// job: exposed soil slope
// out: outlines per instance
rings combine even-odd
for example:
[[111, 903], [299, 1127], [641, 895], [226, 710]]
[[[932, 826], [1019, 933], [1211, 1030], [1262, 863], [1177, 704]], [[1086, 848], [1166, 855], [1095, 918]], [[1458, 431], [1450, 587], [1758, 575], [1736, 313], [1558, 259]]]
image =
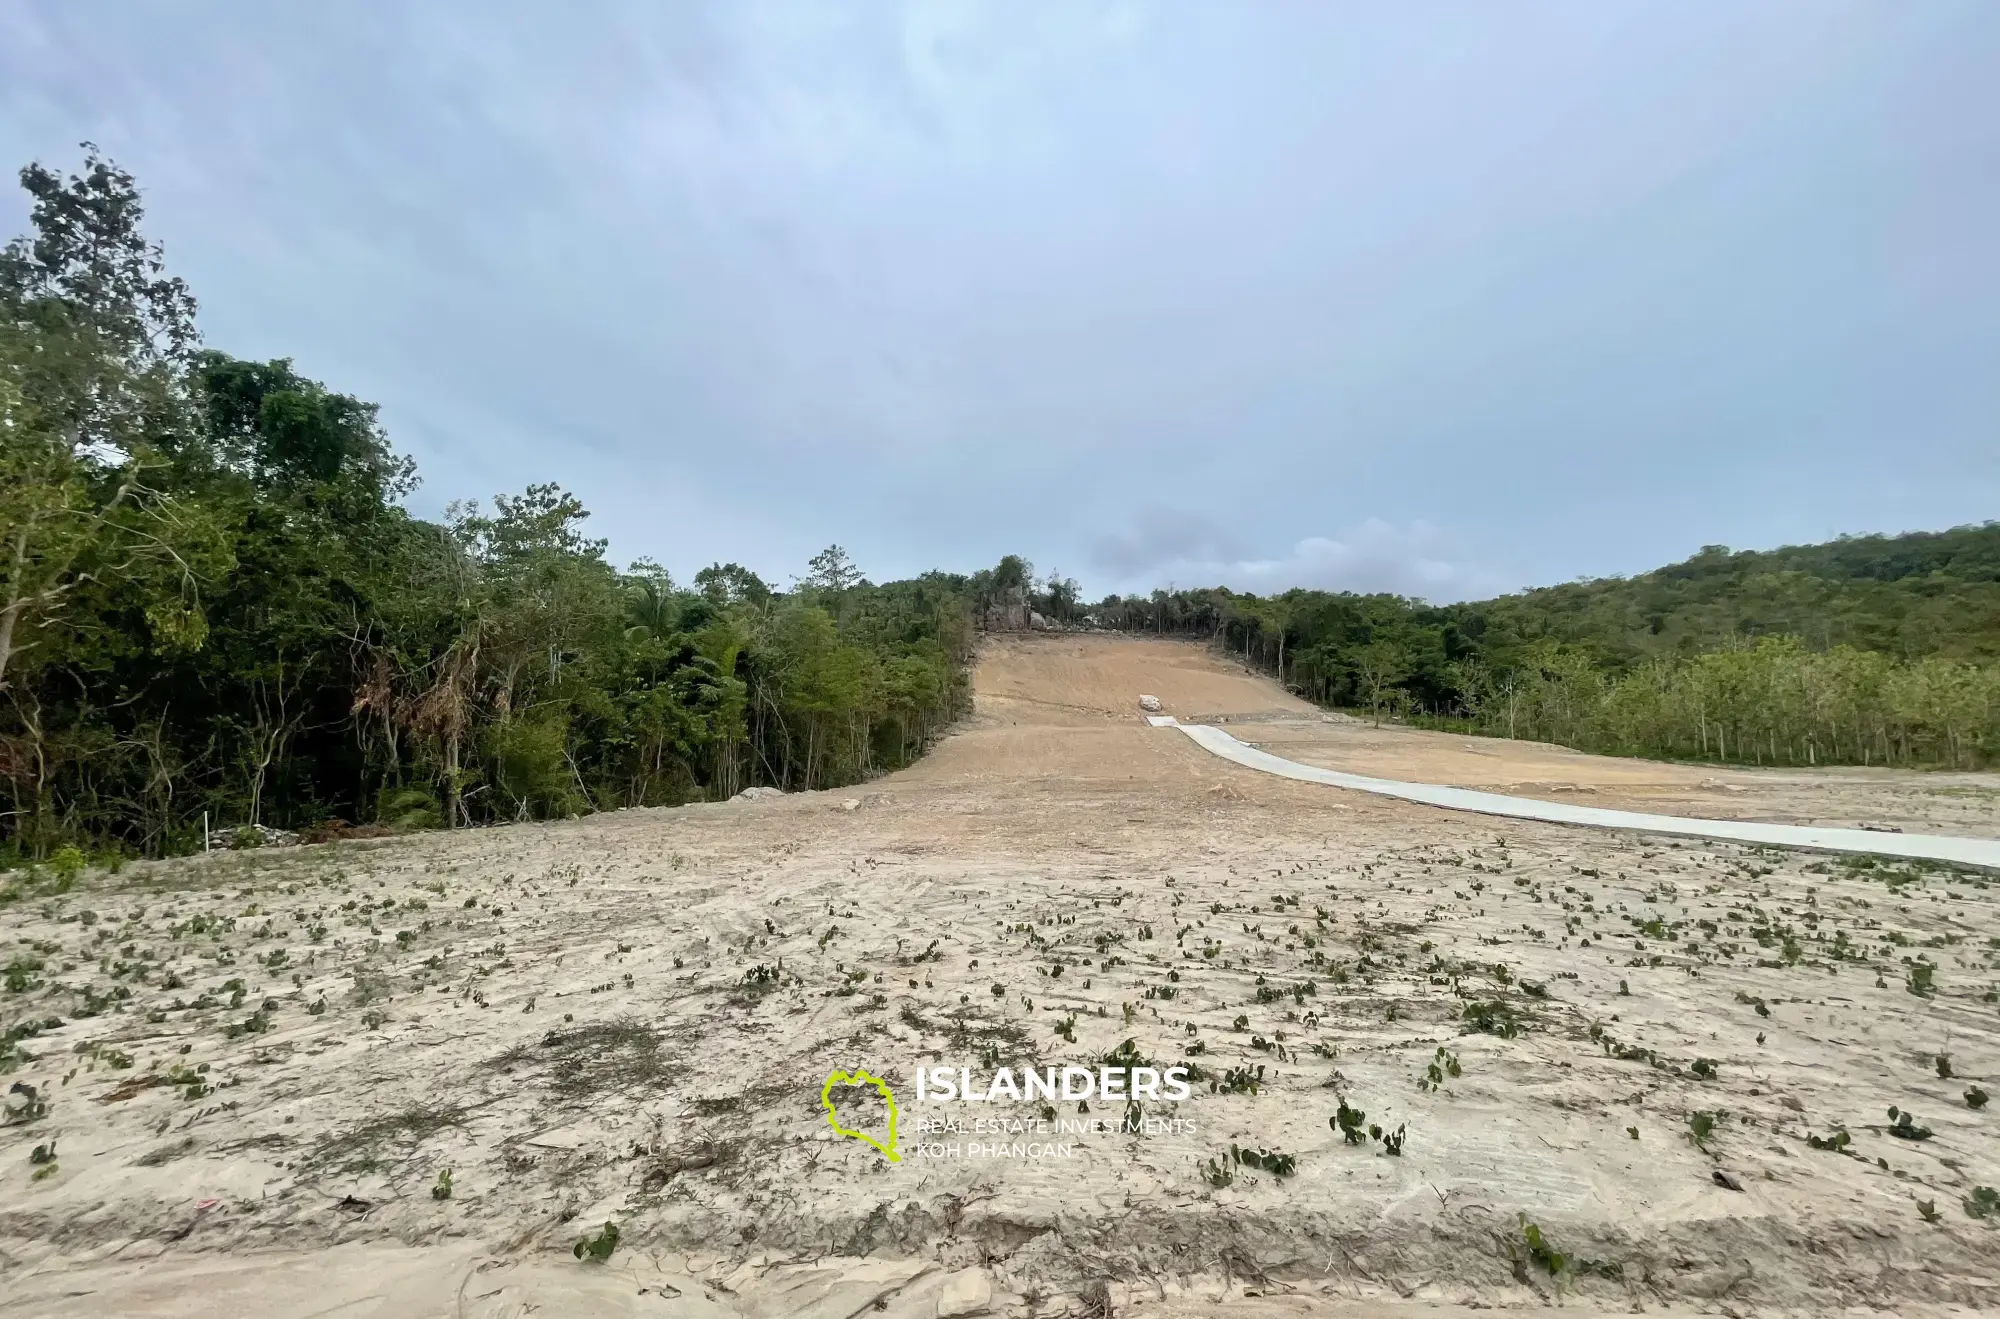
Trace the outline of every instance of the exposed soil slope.
[[[2000, 1303], [1995, 1226], [1962, 1206], [2000, 1178], [2000, 1109], [1969, 1107], [1966, 1091], [2000, 1089], [1999, 919], [1988, 877], [1492, 821], [1276, 779], [1234, 767], [1137, 718], [1138, 693], [1347, 769], [1525, 791], [1535, 784], [1686, 796], [1779, 815], [1823, 799], [1859, 818], [1970, 832], [1922, 777], [1725, 775], [1338, 723], [1197, 647], [1132, 639], [1056, 637], [994, 643], [976, 672], [978, 714], [913, 770], [848, 791], [136, 867], [0, 911], [0, 959], [40, 965], [0, 1000], [0, 1023], [63, 1020], [16, 1043], [46, 1116], [0, 1130], [0, 1315], [676, 1315], [1082, 1313], [1106, 1297], [1119, 1314], [1427, 1312], [1562, 1298], [1570, 1312], [1860, 1308], [1907, 1313]], [[1067, 1157], [926, 1157], [919, 1117], [1043, 1119], [1037, 1103], [918, 1104], [911, 1067], [1094, 1064], [1129, 1040], [1143, 1058], [1203, 1069], [1192, 1100], [1144, 1105], [1163, 1130], [1068, 1137]], [[827, 1129], [819, 1096], [833, 1067], [891, 1077], [902, 1105], [901, 1163]], [[607, 1263], [578, 1262], [571, 1247], [611, 1221], [621, 1234]], [[1231, 1144], [1293, 1156], [1285, 1174], [1230, 1161]], [[1343, 1104], [1367, 1114], [1351, 1145], [1329, 1123]], [[1058, 1119], [1123, 1119], [1122, 1103], [1095, 1101]], [[55, 1163], [28, 1161], [53, 1136]]]

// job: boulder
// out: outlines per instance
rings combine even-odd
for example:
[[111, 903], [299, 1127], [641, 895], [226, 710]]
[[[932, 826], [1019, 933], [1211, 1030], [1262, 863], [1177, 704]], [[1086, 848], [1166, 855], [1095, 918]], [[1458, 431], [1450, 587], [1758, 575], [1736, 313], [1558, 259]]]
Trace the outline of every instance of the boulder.
[[1141, 695], [1138, 700], [1140, 710], [1150, 713], [1157, 713], [1163, 710], [1162, 704], [1157, 696], [1149, 695]]

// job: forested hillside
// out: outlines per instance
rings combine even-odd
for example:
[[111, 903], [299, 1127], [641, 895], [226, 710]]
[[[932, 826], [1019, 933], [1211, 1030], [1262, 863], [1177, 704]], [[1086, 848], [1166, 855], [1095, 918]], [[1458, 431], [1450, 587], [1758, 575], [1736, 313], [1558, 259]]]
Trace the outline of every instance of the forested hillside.
[[461, 825], [726, 796], [755, 783], [794, 789], [842, 785], [908, 762], [965, 705], [974, 589], [992, 591], [993, 573], [870, 585], [836, 546], [817, 557], [789, 591], [735, 565], [716, 564], [683, 586], [649, 562], [613, 568], [577, 500], [552, 484], [452, 511], [442, 525], [415, 518], [401, 505], [417, 474], [391, 447], [370, 405], [327, 388], [283, 361], [245, 362], [199, 346], [193, 297], [144, 238], [134, 180], [93, 154], [78, 177], [26, 168], [34, 231], [0, 253], [0, 764], [6, 785], [0, 859], [47, 856], [61, 847], [159, 855], [201, 846], [202, 826]]
[[1470, 731], [1555, 741], [1589, 750], [1767, 764], [1883, 763], [1975, 767], [2000, 761], [2000, 522], [1934, 533], [1846, 538], [1827, 544], [1752, 553], [1710, 546], [1686, 561], [1636, 577], [1565, 584], [1474, 603], [1437, 606], [1393, 596], [1297, 591], [1265, 599], [1220, 588], [1107, 599], [1086, 612], [1102, 626], [1209, 636], [1322, 703]]
[[679, 584], [654, 563], [613, 567], [577, 499], [550, 483], [423, 521], [403, 506], [418, 474], [391, 446], [372, 408], [278, 361], [246, 362], [201, 346], [192, 295], [145, 237], [135, 181], [92, 153], [79, 176], [25, 168], [33, 231], [0, 253], [0, 862], [76, 849], [159, 855], [200, 846], [204, 818], [219, 827], [459, 826], [727, 796], [757, 783], [795, 789], [843, 785], [909, 762], [968, 702], [967, 663], [978, 627], [1098, 626], [1210, 637], [1324, 704], [1613, 752], [1759, 762], [1985, 766], [2000, 760], [2000, 524], [1742, 554], [1716, 548], [1640, 577], [1569, 584], [1442, 608], [1391, 596], [1294, 591], [1266, 599], [1213, 588], [1082, 604], [1073, 580], [1037, 582], [1016, 555], [987, 571], [873, 585], [833, 546], [786, 589], [721, 562]]
[[1505, 645], [1546, 638], [1599, 647], [1606, 656], [1624, 663], [1662, 654], [1693, 654], [1764, 636], [1794, 635], [1816, 650], [1848, 645], [1905, 659], [1932, 657], [1988, 661], [2000, 659], [2000, 522], [1933, 533], [1846, 538], [1822, 545], [1733, 553], [1723, 547], [1707, 547], [1686, 561], [1635, 577], [1565, 584], [1455, 608], [1469, 630]]

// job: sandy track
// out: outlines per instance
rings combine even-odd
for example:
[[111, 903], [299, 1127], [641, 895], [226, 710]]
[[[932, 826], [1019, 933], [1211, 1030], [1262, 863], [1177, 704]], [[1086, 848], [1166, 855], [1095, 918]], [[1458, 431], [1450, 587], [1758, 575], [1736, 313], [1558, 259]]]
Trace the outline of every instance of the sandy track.
[[1301, 763], [1370, 776], [1483, 790], [1555, 801], [1710, 818], [1843, 827], [1870, 825], [1974, 837], [2000, 838], [2000, 773], [1927, 773], [1850, 767], [1816, 770], [1721, 768], [1592, 755], [1545, 743], [1438, 733], [1328, 714], [1201, 646], [1173, 642], [1139, 643], [1122, 638], [1080, 637], [1000, 644], [977, 674], [982, 707], [1011, 715], [1026, 708], [1021, 698], [1030, 695], [1064, 710], [1064, 722], [1131, 721], [1134, 689], [1152, 683], [1167, 712], [1186, 722], [1220, 724], [1241, 741]]
[[1288, 759], [1236, 739], [1224, 728], [1211, 724], [1176, 724], [1172, 716], [1152, 715], [1147, 723], [1164, 728], [1175, 728], [1214, 755], [1241, 766], [1281, 777], [1446, 809], [1476, 813], [1505, 820], [1528, 821], [1627, 831], [1671, 838], [1800, 849], [1894, 861], [1922, 860], [2000, 871], [2000, 840], [1883, 829], [1835, 828], [1636, 811], [1353, 774]]
[[[0, 1314], [890, 1314], [1078, 1312], [1093, 1280], [1128, 1314], [1483, 1306], [1561, 1298], [1572, 1311], [1925, 1309], [1999, 1302], [1992, 1229], [1960, 1208], [1975, 1187], [2000, 1185], [1994, 1113], [1962, 1098], [2000, 1073], [1994, 896], [1988, 877], [1646, 840], [1464, 816], [1259, 776], [1137, 722], [1130, 702], [1149, 690], [1175, 713], [1324, 736], [1303, 704], [1191, 646], [1120, 639], [1053, 638], [994, 645], [977, 670], [978, 715], [913, 770], [846, 792], [185, 862], [92, 878], [66, 900], [0, 910], [1, 957], [37, 956], [43, 985], [0, 999], [9, 1023], [59, 1011], [66, 1023], [20, 1041], [48, 1116], [0, 1131]], [[816, 1102], [829, 1067], [870, 1068], [897, 1080], [908, 1118], [949, 1111], [910, 1102], [912, 1064], [1087, 1063], [1127, 1041], [1150, 1060], [1265, 1071], [1256, 1092], [1211, 1093], [1145, 1114], [1183, 1129], [1075, 1136], [1067, 1158], [907, 1156], [899, 1165], [827, 1131]], [[1501, 744], [1499, 771], [1610, 789], [1614, 774], [1699, 774]], [[1407, 1140], [1400, 1157], [1329, 1129], [1342, 1102]], [[1231, 1143], [1293, 1154], [1290, 1176], [1246, 1168], [1213, 1186]], [[1728, 774], [1746, 808], [1782, 809], [1793, 780]], [[608, 1220], [624, 1233], [608, 1265], [575, 1262], [570, 1245]], [[1567, 1257], [1560, 1273], [1537, 1262], [1522, 1216]], [[1916, 1111], [1928, 1140], [1891, 1135], [1888, 1105]], [[27, 1151], [54, 1135], [58, 1171], [36, 1181]], [[1459, 1064], [1437, 1089], [1418, 1089], [1440, 1047]], [[1037, 1122], [1036, 1106], [1001, 1102], [977, 1115]], [[1873, 810], [1871, 781], [1841, 784], [1842, 801]], [[1384, 748], [1398, 731], [1321, 726]], [[1846, 1129], [1844, 1152], [1807, 1144]], [[1718, 1115], [1698, 1146], [1692, 1114]], [[98, 1014], [74, 1015], [85, 983]]]

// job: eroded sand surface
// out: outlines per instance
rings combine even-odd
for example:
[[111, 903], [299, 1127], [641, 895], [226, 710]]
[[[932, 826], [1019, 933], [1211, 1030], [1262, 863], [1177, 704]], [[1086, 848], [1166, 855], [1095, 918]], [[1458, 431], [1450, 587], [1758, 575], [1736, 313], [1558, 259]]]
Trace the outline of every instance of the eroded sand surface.
[[[1995, 833], [1993, 776], [1710, 772], [1325, 720], [1313, 709], [1193, 646], [1127, 639], [1050, 638], [993, 645], [977, 671], [978, 715], [915, 770], [843, 792], [139, 866], [0, 911], [0, 959], [43, 964], [0, 1000], [5, 1025], [57, 1017], [7, 1079], [35, 1087], [47, 1116], [0, 1130], [0, 1315], [1004, 1314], [1125, 1313], [1355, 1314], [1562, 1302], [1571, 1312], [1940, 1311], [2000, 1303], [2000, 1220], [1967, 1215], [1975, 1186], [2000, 1186], [2000, 1107], [1970, 1108], [1968, 1089], [2000, 1090], [1999, 921], [1988, 876], [1496, 821], [1277, 779], [1230, 765], [1136, 716], [1140, 691], [1293, 758], [1374, 774], [1707, 815]], [[1040, 1104], [917, 1105], [911, 1066], [1094, 1063], [1127, 1040], [1144, 1059], [1203, 1069], [1192, 1100], [1143, 1106], [1160, 1131], [918, 1136], [918, 1117], [1046, 1122]], [[833, 1067], [888, 1075], [902, 1100], [902, 1163], [828, 1130], [818, 1100]], [[1344, 1143], [1328, 1122], [1343, 1102], [1406, 1144]], [[1217, 1187], [1231, 1143], [1293, 1155], [1289, 1176], [1242, 1166]], [[577, 1262], [571, 1247], [609, 1221], [622, 1233], [608, 1263]], [[1000, 1157], [973, 1145], [1068, 1145], [1067, 1157]], [[840, 1111], [865, 1125], [881, 1115], [843, 1088]], [[1121, 1122], [1118, 1101], [1056, 1118]], [[1422, 1090], [1441, 1047], [1458, 1068]], [[1890, 1105], [1916, 1115], [1905, 1138], [1891, 1134]]]

